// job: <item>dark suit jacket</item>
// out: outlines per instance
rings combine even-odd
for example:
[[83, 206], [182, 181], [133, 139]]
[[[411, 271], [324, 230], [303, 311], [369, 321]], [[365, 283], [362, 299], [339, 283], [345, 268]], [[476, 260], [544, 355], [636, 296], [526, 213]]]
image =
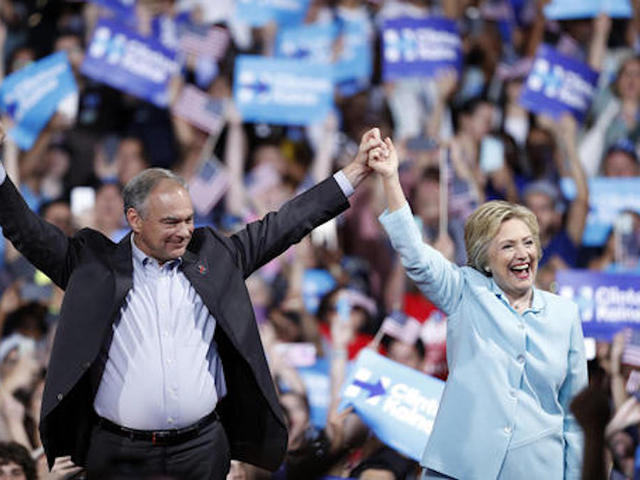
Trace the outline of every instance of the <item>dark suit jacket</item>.
[[[228, 395], [219, 402], [218, 409], [230, 442], [232, 457], [272, 470], [278, 467], [286, 450], [287, 432], [259, 337], [252, 307], [244, 281], [247, 276], [299, 240], [313, 229], [348, 208], [348, 201], [335, 180], [331, 177], [285, 204], [278, 212], [269, 214], [228, 238], [209, 228], [197, 228], [184, 256], [181, 268], [217, 322], [215, 338], [222, 361], [228, 390]], [[110, 341], [111, 327], [132, 285], [133, 272], [130, 235], [117, 244], [92, 229], [83, 229], [71, 238], [30, 211], [11, 181], [7, 179], [0, 187], [0, 224], [5, 235], [21, 253], [56, 284], [66, 290], [47, 375], [42, 405], [40, 433], [50, 466], [58, 455], [71, 455], [76, 464], [84, 465], [90, 434], [95, 383], [90, 378], [100, 352]]]

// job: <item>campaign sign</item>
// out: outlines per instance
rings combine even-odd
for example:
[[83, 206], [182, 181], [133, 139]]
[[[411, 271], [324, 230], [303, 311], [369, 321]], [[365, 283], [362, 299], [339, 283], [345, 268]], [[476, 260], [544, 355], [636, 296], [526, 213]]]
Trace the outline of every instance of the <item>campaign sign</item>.
[[[278, 36], [276, 44], [276, 55], [280, 57], [306, 60], [332, 66], [333, 80], [338, 83], [352, 79], [370, 78], [372, 69], [372, 60], [370, 44], [364, 22], [346, 21], [341, 23], [342, 29], [335, 23], [312, 24], [284, 29]], [[340, 38], [342, 46], [339, 57], [333, 59], [333, 53], [334, 47]]]
[[461, 39], [455, 22], [448, 19], [437, 17], [427, 18], [399, 18], [386, 21], [383, 26], [383, 76], [386, 81], [407, 77], [433, 77], [439, 70], [454, 68], [460, 72], [462, 65], [462, 56]]
[[556, 277], [558, 292], [561, 296], [571, 299], [578, 304], [582, 323], [584, 336], [610, 341], [614, 334], [625, 327], [640, 328], [640, 275], [630, 274], [620, 274], [596, 272], [588, 270], [565, 270], [557, 272]]
[[609, 17], [627, 18], [631, 18], [633, 13], [630, 0], [553, 0], [544, 7], [545, 18], [552, 20], [558, 20], [596, 17], [600, 13], [606, 13]]
[[313, 425], [319, 428], [325, 428], [330, 401], [330, 394], [331, 390], [330, 386], [329, 365], [329, 361], [323, 357], [319, 357], [314, 365], [303, 367], [298, 367], [297, 370], [305, 386], [310, 407], [310, 420]]
[[561, 54], [551, 46], [543, 44], [539, 47], [532, 67], [520, 98], [520, 104], [531, 112], [549, 115], [557, 119], [565, 112], [569, 112], [576, 118], [578, 122], [582, 122], [591, 104], [595, 91], [598, 78], [598, 73], [586, 64]]
[[9, 135], [21, 149], [27, 150], [32, 147], [39, 134], [56, 110], [61, 101], [66, 97], [78, 91], [66, 52], [59, 52], [32, 63], [6, 77], [0, 88], [0, 104], [3, 112], [7, 113], [15, 125], [8, 131]]
[[[589, 179], [589, 210], [582, 242], [586, 246], [600, 246], [605, 243], [619, 214], [626, 209], [640, 213], [640, 178], [621, 178], [594, 177]], [[563, 194], [570, 200], [575, 197], [575, 185], [571, 179], [562, 179], [560, 184]]]
[[118, 16], [123, 17], [133, 17], [135, 14], [135, 10], [136, 0], [88, 0], [92, 3], [99, 5], [108, 9]]
[[302, 293], [304, 305], [307, 312], [315, 315], [319, 307], [322, 297], [334, 288], [336, 284], [335, 278], [326, 270], [322, 269], [305, 269], [302, 282]]
[[160, 107], [166, 107], [168, 103], [168, 87], [172, 76], [177, 73], [179, 68], [176, 58], [176, 52], [167, 48], [154, 38], [144, 37], [133, 31], [114, 22], [102, 19], [98, 22], [81, 68], [82, 72], [89, 77], [129, 94], [142, 98]]
[[236, 19], [253, 27], [258, 27], [263, 26], [270, 21], [274, 21], [279, 25], [297, 25], [302, 23], [306, 15], [310, 0], [236, 0], [236, 10], [235, 15]]
[[236, 58], [234, 82], [234, 99], [245, 121], [290, 125], [305, 125], [323, 121], [333, 106], [333, 85], [330, 66], [294, 59], [276, 59], [257, 56], [243, 55]]
[[382, 356], [370, 349], [363, 349], [357, 358], [343, 389], [341, 408], [352, 406], [356, 412], [382, 442], [406, 456], [415, 460], [420, 460], [433, 426], [444, 386], [444, 382]]

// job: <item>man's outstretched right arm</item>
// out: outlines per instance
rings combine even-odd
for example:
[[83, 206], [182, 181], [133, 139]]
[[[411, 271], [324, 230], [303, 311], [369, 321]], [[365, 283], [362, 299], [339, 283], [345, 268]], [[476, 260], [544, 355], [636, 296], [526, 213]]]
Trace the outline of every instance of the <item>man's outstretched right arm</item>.
[[56, 284], [64, 289], [74, 265], [77, 256], [71, 240], [56, 227], [48, 223], [30, 209], [5, 171], [4, 166], [0, 162], [0, 226], [5, 237], [37, 268], [47, 275]]

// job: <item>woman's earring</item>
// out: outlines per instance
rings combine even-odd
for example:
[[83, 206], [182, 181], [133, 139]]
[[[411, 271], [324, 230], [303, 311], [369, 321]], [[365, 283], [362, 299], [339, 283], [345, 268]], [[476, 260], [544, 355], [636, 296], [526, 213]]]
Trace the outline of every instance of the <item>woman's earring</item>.
[[491, 269], [488, 265], [484, 267], [485, 272], [489, 273], [490, 275], [491, 271]]

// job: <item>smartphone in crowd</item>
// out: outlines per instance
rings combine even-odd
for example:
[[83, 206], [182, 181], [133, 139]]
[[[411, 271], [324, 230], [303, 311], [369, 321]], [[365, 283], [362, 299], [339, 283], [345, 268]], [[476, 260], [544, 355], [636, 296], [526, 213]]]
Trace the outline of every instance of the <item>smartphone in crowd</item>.
[[616, 219], [614, 225], [614, 239], [615, 243], [614, 252], [616, 261], [622, 268], [635, 268], [639, 266], [640, 262], [640, 216], [634, 212], [622, 212]]
[[481, 170], [485, 173], [490, 173], [500, 169], [504, 163], [504, 146], [501, 140], [492, 136], [485, 136], [481, 142], [479, 162]]

